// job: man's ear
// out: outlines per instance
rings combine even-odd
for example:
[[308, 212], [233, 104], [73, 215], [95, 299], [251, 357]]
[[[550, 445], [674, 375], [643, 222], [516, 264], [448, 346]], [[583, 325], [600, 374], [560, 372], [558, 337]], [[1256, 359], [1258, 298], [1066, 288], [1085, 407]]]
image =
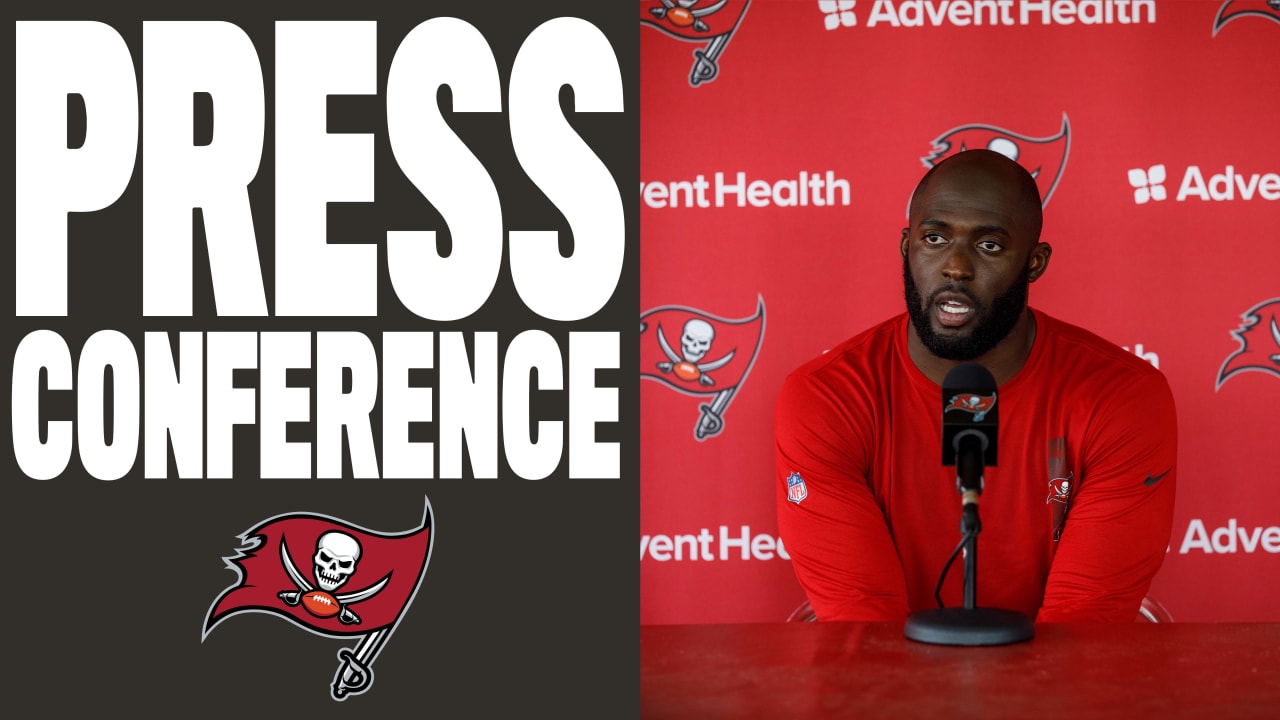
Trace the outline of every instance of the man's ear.
[[1050, 244], [1043, 242], [1039, 242], [1033, 249], [1030, 255], [1028, 277], [1028, 282], [1034, 282], [1042, 276], [1047, 269], [1052, 252], [1052, 248]]
[[903, 228], [900, 243], [900, 251], [904, 259], [907, 257], [909, 241], [909, 228]]

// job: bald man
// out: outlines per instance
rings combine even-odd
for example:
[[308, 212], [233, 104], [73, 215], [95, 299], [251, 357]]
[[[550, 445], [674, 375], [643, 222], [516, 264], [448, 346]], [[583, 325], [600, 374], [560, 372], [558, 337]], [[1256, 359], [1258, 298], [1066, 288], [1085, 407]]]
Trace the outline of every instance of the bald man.
[[[938, 607], [934, 592], [946, 561], [959, 540], [960, 505], [954, 469], [940, 466], [941, 384], [948, 371], [961, 362], [978, 362], [991, 372], [998, 385], [1000, 462], [986, 472], [977, 584], [979, 606], [1018, 610], [1039, 621], [1133, 621], [1169, 543], [1176, 476], [1176, 420], [1172, 394], [1161, 372], [1094, 334], [1028, 307], [1028, 287], [1046, 272], [1053, 249], [1041, 241], [1041, 202], [1034, 179], [1020, 165], [995, 152], [974, 149], [953, 155], [932, 168], [915, 188], [901, 242], [906, 312], [855, 336], [799, 368], [783, 383], [775, 418], [777, 503], [780, 530], [797, 576], [820, 620], [903, 621], [912, 612]], [[956, 565], [939, 593], [947, 607], [962, 606], [963, 572]]]

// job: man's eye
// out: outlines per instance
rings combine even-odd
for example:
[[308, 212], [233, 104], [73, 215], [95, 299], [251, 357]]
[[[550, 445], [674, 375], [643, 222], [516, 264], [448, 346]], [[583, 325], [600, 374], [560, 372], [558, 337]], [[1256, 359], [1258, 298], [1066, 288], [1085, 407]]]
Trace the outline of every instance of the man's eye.
[[998, 242], [987, 240], [988, 241], [983, 241], [978, 244], [979, 248], [988, 252], [997, 252], [1001, 250], [1003, 246]]
[[946, 242], [946, 239], [940, 235], [935, 233], [929, 233], [924, 235], [922, 239], [927, 244], [937, 245]]

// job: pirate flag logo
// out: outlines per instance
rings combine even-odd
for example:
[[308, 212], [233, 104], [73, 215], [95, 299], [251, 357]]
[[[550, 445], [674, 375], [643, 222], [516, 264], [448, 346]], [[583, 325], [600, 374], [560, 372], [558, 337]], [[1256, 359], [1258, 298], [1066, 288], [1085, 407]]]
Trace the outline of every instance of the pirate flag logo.
[[751, 0], [649, 0], [640, 4], [640, 24], [657, 29], [674, 38], [690, 42], [707, 42], [707, 46], [693, 50], [693, 55], [695, 59], [689, 79], [690, 86], [696, 87], [702, 83], [714, 81], [719, 72], [718, 60], [741, 21]]
[[926, 168], [932, 168], [943, 159], [956, 153], [971, 149], [989, 149], [1000, 153], [1022, 165], [1035, 179], [1042, 198], [1042, 206], [1046, 206], [1057, 186], [1065, 168], [1070, 146], [1069, 121], [1064, 112], [1060, 131], [1055, 135], [1044, 137], [1032, 137], [991, 125], [977, 124], [958, 126], [947, 131], [932, 141], [932, 153], [920, 159]]
[[1076, 484], [1073, 470], [1069, 469], [1066, 454], [1066, 437], [1058, 437], [1048, 440], [1048, 472], [1049, 478], [1046, 504], [1050, 509], [1050, 519], [1054, 542], [1060, 541], [1071, 505], [1073, 492]]
[[1067, 477], [1056, 477], [1050, 480], [1049, 484], [1049, 493], [1045, 503], [1056, 502], [1066, 505], [1069, 503], [1071, 488], [1071, 478], [1069, 473]]
[[640, 316], [641, 350], [640, 377], [656, 380], [682, 393], [712, 398], [710, 402], [699, 405], [700, 417], [694, 428], [695, 438], [700, 441], [720, 433], [724, 425], [723, 414], [750, 371], [764, 336], [764, 301], [759, 297], [756, 313], [749, 317], [734, 320], [718, 317], [696, 309], [682, 306], [664, 306], [647, 311]]
[[1249, 371], [1260, 371], [1280, 377], [1280, 297], [1262, 302], [1241, 315], [1242, 322], [1239, 329], [1231, 331], [1231, 335], [1240, 343], [1240, 347], [1226, 358], [1217, 377], [1215, 392], [1229, 379], [1239, 373]]
[[981, 422], [994, 406], [998, 396], [994, 393], [987, 395], [980, 395], [969, 393], [956, 394], [950, 399], [949, 403], [944, 409], [944, 413], [951, 410], [960, 410], [974, 414], [974, 422]]
[[225, 590], [211, 605], [203, 628], [202, 642], [221, 621], [236, 613], [257, 612], [279, 616], [310, 632], [331, 638], [360, 638], [355, 646], [338, 650], [339, 665], [330, 693], [336, 701], [366, 691], [373, 682], [372, 663], [394, 630], [418, 591], [430, 554], [431, 507], [427, 501], [420, 527], [398, 534], [378, 533], [326, 515], [291, 513], [270, 518], [238, 536], [242, 545], [234, 556], [224, 558], [227, 567], [238, 574], [237, 582]]
[[1280, 23], [1280, 0], [1226, 0], [1219, 9], [1214, 21], [1213, 32], [1214, 37], [1222, 27], [1229, 22], [1242, 17], [1261, 17]]

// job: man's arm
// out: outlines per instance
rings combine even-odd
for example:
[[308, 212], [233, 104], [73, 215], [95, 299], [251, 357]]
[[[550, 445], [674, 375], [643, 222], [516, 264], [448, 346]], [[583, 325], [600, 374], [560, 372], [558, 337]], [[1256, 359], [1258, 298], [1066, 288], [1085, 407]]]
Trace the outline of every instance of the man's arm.
[[1152, 579], [1164, 560], [1170, 538], [1176, 479], [1176, 417], [1172, 394], [1163, 375], [1152, 373], [1112, 394], [1090, 422], [1078, 488], [1050, 572], [1038, 621], [1134, 621]]
[[[850, 412], [850, 404], [840, 405], [829, 390], [806, 375], [793, 375], [784, 383], [775, 413], [776, 481], [779, 529], [797, 576], [819, 620], [902, 621], [907, 615], [905, 579], [886, 522], [866, 479], [871, 418], [867, 412]], [[788, 480], [795, 473], [803, 483], [804, 497], [798, 503], [788, 498]]]

